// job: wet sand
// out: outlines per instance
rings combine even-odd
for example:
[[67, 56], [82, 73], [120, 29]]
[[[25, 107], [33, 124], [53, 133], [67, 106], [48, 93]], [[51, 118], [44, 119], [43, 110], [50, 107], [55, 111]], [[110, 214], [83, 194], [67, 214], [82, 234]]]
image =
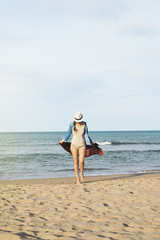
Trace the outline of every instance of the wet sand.
[[79, 185], [75, 184], [75, 178], [40, 179], [0, 181], [0, 240], [18, 240], [22, 239], [39, 240], [58, 239], [71, 240], [75, 239], [80, 240], [97, 240], [101, 239], [118, 240], [131, 240], [129, 239], [137, 240], [144, 239], [151, 240], [160, 239], [160, 173], [152, 174], [100, 176], [86, 177], [86, 182]]

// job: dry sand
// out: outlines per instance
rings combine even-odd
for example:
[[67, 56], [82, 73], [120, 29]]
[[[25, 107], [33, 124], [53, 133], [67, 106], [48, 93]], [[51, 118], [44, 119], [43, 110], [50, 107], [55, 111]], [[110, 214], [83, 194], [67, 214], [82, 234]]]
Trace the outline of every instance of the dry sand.
[[160, 239], [160, 174], [130, 175], [90, 177], [86, 178], [86, 183], [78, 185], [74, 183], [75, 179], [72, 178], [28, 180], [6, 181], [0, 181], [0, 240], [17, 240], [24, 239], [37, 240], [58, 239], [71, 240], [75, 239], [80, 240], [95, 240], [104, 239], [115, 240], [146, 239], [151, 240]]

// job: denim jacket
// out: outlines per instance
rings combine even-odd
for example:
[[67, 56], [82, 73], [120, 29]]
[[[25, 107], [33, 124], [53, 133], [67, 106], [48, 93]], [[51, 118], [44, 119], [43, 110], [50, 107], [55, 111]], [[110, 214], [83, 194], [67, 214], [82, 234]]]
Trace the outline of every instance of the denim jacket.
[[[64, 138], [62, 138], [66, 141], [67, 141], [72, 133], [73, 125], [74, 127], [74, 122], [71, 122], [69, 126], [68, 130]], [[86, 122], [84, 122], [85, 124], [85, 134], [84, 132], [85, 140], [87, 136], [91, 145], [92, 143], [92, 141], [88, 133], [88, 128]]]

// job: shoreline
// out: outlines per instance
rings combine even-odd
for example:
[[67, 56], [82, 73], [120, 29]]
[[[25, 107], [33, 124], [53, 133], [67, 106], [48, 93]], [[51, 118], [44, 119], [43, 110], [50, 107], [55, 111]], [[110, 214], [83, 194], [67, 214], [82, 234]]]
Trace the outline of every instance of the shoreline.
[[[43, 178], [27, 179], [23, 179], [5, 180], [0, 180], [0, 185], [10, 185], [19, 184], [23, 185], [34, 184], [51, 184], [55, 185], [70, 184], [75, 184], [76, 182], [76, 177], [59, 177], [57, 178]], [[134, 178], [145, 177], [150, 177], [154, 175], [155, 176], [160, 176], [160, 171], [156, 170], [158, 171], [152, 172], [138, 173], [128, 174], [104, 175], [86, 176], [85, 177], [85, 182], [80, 184], [82, 184], [94, 182], [102, 181], [117, 180]]]

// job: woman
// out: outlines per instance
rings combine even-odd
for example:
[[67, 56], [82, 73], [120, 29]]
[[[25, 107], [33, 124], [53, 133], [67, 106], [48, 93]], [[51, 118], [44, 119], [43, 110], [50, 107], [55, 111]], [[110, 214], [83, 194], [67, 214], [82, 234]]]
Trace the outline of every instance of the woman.
[[84, 169], [84, 162], [86, 145], [85, 138], [85, 134], [87, 135], [89, 140], [92, 145], [94, 144], [89, 136], [88, 132], [88, 128], [86, 122], [83, 121], [83, 114], [79, 112], [76, 112], [73, 117], [73, 121], [70, 125], [68, 131], [66, 135], [59, 143], [62, 144], [63, 142], [68, 140], [72, 132], [71, 148], [71, 152], [73, 157], [74, 163], [74, 167], [78, 185], [80, 183], [79, 172], [79, 163], [80, 165], [81, 181], [84, 182], [85, 180], [83, 173]]

